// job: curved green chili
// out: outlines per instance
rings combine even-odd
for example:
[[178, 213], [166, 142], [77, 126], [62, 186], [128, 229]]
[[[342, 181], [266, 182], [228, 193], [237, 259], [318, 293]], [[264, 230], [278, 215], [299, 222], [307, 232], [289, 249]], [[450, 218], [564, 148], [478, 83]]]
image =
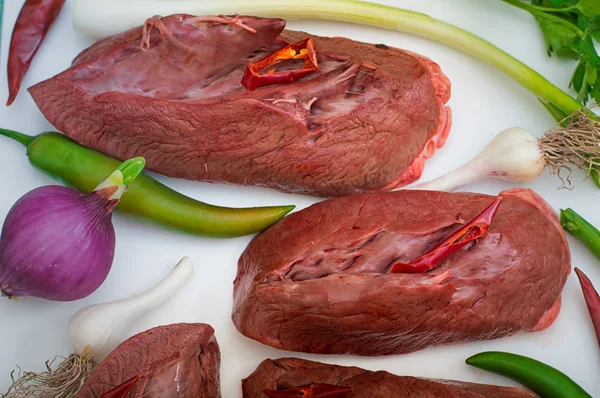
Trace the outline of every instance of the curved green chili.
[[525, 386], [543, 398], [590, 398], [593, 397], [571, 379], [563, 373], [556, 369], [539, 361], [524, 356], [503, 352], [493, 352], [489, 351], [474, 355], [465, 361], [468, 365], [492, 372], [509, 378]]
[[[117, 210], [136, 216], [173, 229], [193, 234], [216, 237], [236, 237], [258, 232], [273, 224], [294, 209], [294, 205], [250, 208], [231, 208], [215, 206], [200, 202], [176, 192], [145, 174], [141, 174], [131, 185], [128, 192], [117, 206]], [[0, 129], [0, 134], [13, 139], [27, 147], [27, 155], [33, 165], [60, 181], [85, 193], [92, 191], [102, 180], [119, 166], [120, 161], [82, 146], [60, 134], [51, 132], [41, 134], [35, 137], [29, 136], [10, 130]]]

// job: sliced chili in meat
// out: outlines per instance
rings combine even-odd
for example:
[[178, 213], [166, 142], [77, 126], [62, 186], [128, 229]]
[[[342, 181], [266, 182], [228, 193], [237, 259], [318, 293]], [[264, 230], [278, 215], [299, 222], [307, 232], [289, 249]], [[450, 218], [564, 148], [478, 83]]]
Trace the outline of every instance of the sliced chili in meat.
[[391, 269], [391, 273], [422, 273], [431, 270], [438, 265], [440, 261], [452, 254], [469, 243], [487, 235], [487, 230], [498, 210], [502, 197], [497, 197], [492, 203], [477, 216], [464, 226], [452, 234], [437, 245], [432, 249], [409, 263], [395, 263]]
[[268, 397], [273, 398], [297, 398], [301, 397], [312, 398], [342, 398], [353, 391], [353, 386], [340, 386], [328, 384], [311, 384], [307, 385], [283, 390], [277, 390], [263, 389], [263, 393]]
[[8, 74], [9, 96], [7, 103], [7, 107], [14, 101], [16, 97], [23, 79], [30, 66], [31, 62], [49, 29], [57, 17], [66, 0], [26, 0], [19, 14], [12, 33], [7, 69]]
[[[248, 66], [240, 83], [249, 90], [253, 90], [259, 87], [275, 84], [290, 83], [295, 81], [319, 69], [316, 49], [313, 41], [310, 37], [299, 42], [290, 44], [261, 60], [252, 63]], [[303, 59], [304, 63], [303, 67], [299, 69], [285, 70], [277, 72], [273, 69], [269, 69], [266, 73], [262, 73], [267, 69], [286, 60], [294, 60], [296, 59]]]
[[141, 375], [136, 375], [113, 389], [102, 394], [99, 398], [124, 398], [126, 394], [132, 390], [139, 379]]

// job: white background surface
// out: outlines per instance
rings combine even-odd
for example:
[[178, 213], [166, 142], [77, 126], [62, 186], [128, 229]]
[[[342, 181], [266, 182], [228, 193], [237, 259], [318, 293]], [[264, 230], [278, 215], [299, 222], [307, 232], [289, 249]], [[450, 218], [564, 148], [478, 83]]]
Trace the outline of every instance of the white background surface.
[[[127, 297], [153, 286], [184, 255], [190, 256], [196, 265], [194, 277], [173, 300], [151, 314], [140, 319], [124, 338], [157, 325], [181, 322], [207, 322], [215, 328], [222, 354], [221, 375], [223, 398], [241, 397], [240, 379], [250, 374], [262, 359], [294, 355], [319, 361], [387, 370], [397, 374], [452, 379], [497, 384], [511, 384], [508, 380], [465, 366], [463, 360], [471, 355], [486, 350], [504, 350], [531, 356], [555, 366], [568, 374], [594, 396], [600, 396], [599, 350], [575, 275], [570, 276], [563, 294], [563, 307], [558, 320], [548, 330], [537, 333], [523, 333], [499, 340], [427, 349], [413, 354], [380, 358], [296, 354], [276, 350], [248, 339], [238, 333], [231, 322], [232, 288], [237, 259], [252, 237], [229, 240], [203, 239], [145, 226], [116, 214], [114, 220], [118, 243], [113, 269], [102, 287], [86, 299], [70, 303], [58, 303], [26, 298], [18, 302], [0, 300], [0, 391], [5, 391], [10, 383], [9, 373], [18, 364], [27, 370], [43, 370], [44, 360], [69, 353], [71, 349], [66, 330], [68, 321], [75, 312], [86, 305]], [[526, 127], [539, 136], [553, 125], [553, 120], [531, 94], [494, 69], [444, 46], [405, 34], [330, 22], [289, 22], [288, 27], [323, 35], [337, 35], [374, 43], [383, 43], [421, 53], [439, 63], [452, 82], [453, 128], [447, 144], [426, 166], [422, 180], [428, 180], [472, 157], [500, 130], [513, 126]], [[567, 90], [574, 63], [547, 59], [542, 37], [536, 22], [530, 15], [495, 0], [390, 0], [380, 2], [425, 12], [479, 34], [533, 67], [560, 87]], [[90, 40], [74, 32], [71, 23], [72, 2], [68, 1], [34, 61], [16, 101], [9, 109], [4, 106], [7, 97], [6, 66], [10, 35], [22, 1], [6, 0], [3, 26], [0, 83], [0, 126], [34, 134], [53, 129], [38, 110], [25, 88], [66, 69], [76, 54], [91, 44]], [[158, 177], [170, 186], [193, 197], [215, 204], [237, 206], [296, 204], [300, 210], [318, 200], [310, 197], [285, 194], [265, 189], [190, 182]], [[21, 196], [33, 188], [54, 183], [51, 179], [29, 165], [23, 146], [0, 137], [0, 222], [4, 219], [12, 204]], [[570, 206], [596, 225], [600, 225], [600, 214], [597, 210], [600, 191], [580, 173], [574, 176], [575, 190], [558, 190], [560, 182], [556, 177], [545, 174], [527, 186], [539, 192], [555, 210]], [[600, 263], [579, 243], [570, 238], [573, 265], [581, 267], [600, 288]], [[512, 186], [499, 182], [487, 182], [470, 186], [469, 190], [494, 194]]]

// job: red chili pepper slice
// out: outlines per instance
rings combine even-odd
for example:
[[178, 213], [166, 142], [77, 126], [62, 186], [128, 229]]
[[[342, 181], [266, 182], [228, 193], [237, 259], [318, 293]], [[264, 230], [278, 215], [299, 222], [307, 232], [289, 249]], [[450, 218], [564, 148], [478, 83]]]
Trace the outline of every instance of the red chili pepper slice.
[[391, 273], [421, 273], [432, 270], [441, 261], [469, 243], [479, 238], [486, 236], [488, 228], [496, 214], [500, 204], [502, 197], [497, 197], [492, 203], [477, 216], [463, 227], [445, 239], [428, 252], [409, 263], [395, 263], [391, 269]]
[[598, 293], [589, 279], [580, 269], [576, 268], [575, 267], [575, 271], [579, 279], [580, 283], [583, 293], [588, 309], [596, 334], [599, 343], [600, 345], [600, 297]]
[[[310, 37], [299, 42], [290, 44], [261, 60], [252, 63], [248, 66], [240, 83], [249, 90], [268, 85], [294, 82], [302, 77], [319, 69], [316, 49], [313, 41]], [[259, 74], [264, 70], [281, 62], [289, 59], [304, 59], [305, 61], [301, 69], [288, 70], [276, 72], [272, 68], [264, 74]]]
[[340, 386], [328, 384], [311, 384], [307, 385], [283, 390], [277, 390], [263, 389], [263, 393], [268, 397], [273, 398], [303, 398], [301, 397], [310, 398], [340, 398], [344, 397], [349, 393], [353, 392], [353, 386]]
[[61, 10], [66, 0], [26, 0], [19, 14], [12, 33], [11, 42], [8, 61], [7, 65], [9, 90], [8, 106], [13, 102], [16, 97], [23, 79], [29, 68], [30, 64], [46, 34]]
[[124, 398], [127, 393], [131, 391], [140, 378], [140, 375], [137, 375], [132, 378], [126, 381], [113, 389], [102, 394], [100, 398]]

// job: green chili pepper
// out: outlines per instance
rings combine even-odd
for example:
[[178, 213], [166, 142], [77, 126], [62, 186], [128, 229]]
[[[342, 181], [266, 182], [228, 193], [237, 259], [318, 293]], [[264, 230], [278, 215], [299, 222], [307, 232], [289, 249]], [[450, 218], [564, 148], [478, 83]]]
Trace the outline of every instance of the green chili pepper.
[[600, 232], [591, 224], [572, 209], [568, 208], [568, 209], [560, 211], [560, 221], [563, 228], [565, 230], [571, 234], [579, 240], [600, 260]]
[[600, 187], [600, 170], [596, 167], [592, 167], [590, 173], [595, 184], [599, 189]]
[[591, 398], [591, 396], [565, 374], [550, 366], [531, 358], [514, 354], [503, 352], [485, 352], [474, 355], [466, 360], [466, 364], [507, 377], [525, 386], [543, 398]]
[[[131, 185], [128, 192], [117, 206], [117, 210], [142, 218], [173, 229], [193, 234], [216, 237], [235, 237], [259, 232], [282, 218], [293, 209], [294, 205], [250, 208], [231, 208], [215, 206], [200, 202], [176, 192], [143, 173]], [[13, 139], [27, 147], [27, 155], [33, 165], [69, 186], [73, 187], [84, 193], [89, 193], [108, 175], [120, 165], [120, 161], [84, 147], [58, 133], [49, 132], [33, 137], [9, 130], [0, 129], [0, 134]]]

